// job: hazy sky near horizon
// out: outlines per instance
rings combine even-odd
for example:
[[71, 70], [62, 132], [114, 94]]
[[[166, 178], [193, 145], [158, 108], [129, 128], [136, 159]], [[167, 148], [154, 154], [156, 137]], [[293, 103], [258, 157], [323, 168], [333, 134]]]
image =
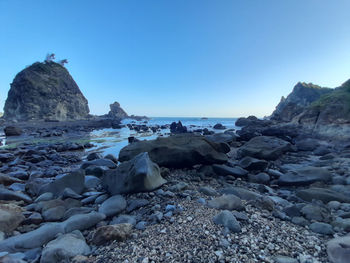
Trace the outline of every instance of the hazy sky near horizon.
[[87, 99], [92, 114], [103, 114], [108, 112], [110, 103], [118, 101], [129, 114], [153, 116], [185, 116], [236, 117], [254, 114], [260, 117], [271, 114], [282, 95], [287, 96], [298, 81], [310, 82], [328, 87], [336, 87], [350, 78], [350, 0], [219, 0], [175, 0], [138, 0], [112, 0], [108, 1], [70, 0], [49, 1], [45, 0], [0, 0], [0, 108], [3, 108], [11, 82], [20, 70], [36, 61], [43, 61], [47, 52], [54, 52], [57, 58], [69, 60], [68, 69]]

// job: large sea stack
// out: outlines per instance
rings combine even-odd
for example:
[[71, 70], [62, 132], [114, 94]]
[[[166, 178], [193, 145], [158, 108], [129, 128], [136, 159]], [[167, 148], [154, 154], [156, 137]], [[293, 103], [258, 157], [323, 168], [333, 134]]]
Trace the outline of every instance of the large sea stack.
[[89, 112], [88, 102], [71, 76], [65, 67], [52, 61], [43, 63], [37, 62], [26, 68], [17, 74], [8, 93], [8, 97], [5, 104], [4, 111], [4, 115], [5, 119], [22, 121], [50, 119], [59, 120], [76, 120], [86, 118]]

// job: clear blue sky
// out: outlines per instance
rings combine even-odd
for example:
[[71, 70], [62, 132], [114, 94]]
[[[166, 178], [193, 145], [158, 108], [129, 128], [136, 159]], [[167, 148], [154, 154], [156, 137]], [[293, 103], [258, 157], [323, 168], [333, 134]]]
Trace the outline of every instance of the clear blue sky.
[[149, 0], [145, 1], [127, 0], [96, 1], [82, 0], [0, 0], [0, 108], [3, 108], [9, 86], [17, 72], [36, 61], [42, 61], [47, 52], [54, 52], [58, 58], [66, 58], [70, 61], [67, 67], [89, 102], [91, 114], [103, 114], [108, 112], [110, 103], [117, 100], [129, 114], [156, 116], [192, 116], [233, 117], [253, 114], [259, 116], [269, 115], [283, 95], [287, 95], [298, 81], [312, 82], [324, 86], [335, 87], [350, 78], [350, 0], [219, 0]]

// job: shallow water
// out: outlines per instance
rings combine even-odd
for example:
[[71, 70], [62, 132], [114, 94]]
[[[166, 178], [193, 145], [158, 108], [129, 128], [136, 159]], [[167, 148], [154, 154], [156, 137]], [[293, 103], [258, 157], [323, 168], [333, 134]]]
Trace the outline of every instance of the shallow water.
[[[95, 130], [87, 134], [81, 135], [83, 134], [64, 135], [59, 137], [39, 138], [31, 136], [24, 136], [5, 138], [5, 136], [0, 134], [0, 139], [2, 140], [3, 146], [1, 147], [15, 147], [20, 144], [27, 142], [38, 144], [42, 143], [73, 142], [89, 142], [94, 143], [95, 147], [88, 149], [87, 152], [96, 151], [106, 154], [111, 154], [118, 156], [121, 149], [128, 144], [128, 137], [133, 136], [140, 140], [150, 140], [155, 139], [159, 136], [167, 136], [171, 133], [169, 129], [164, 129], [156, 133], [150, 132], [137, 132], [126, 127], [119, 129], [114, 129], [110, 128]], [[170, 117], [158, 117], [156, 118], [152, 118], [146, 122], [147, 127], [169, 125], [173, 122], [181, 121], [184, 126], [187, 126], [188, 130], [191, 130], [207, 128], [216, 132], [223, 132], [226, 130], [215, 130], [211, 128], [216, 124], [220, 123], [228, 129], [236, 129], [238, 128], [234, 125], [237, 118], [210, 118], [206, 119], [198, 118]], [[131, 123], [138, 124], [145, 124], [145, 121], [137, 121], [130, 119], [124, 119], [121, 124], [127, 124]]]

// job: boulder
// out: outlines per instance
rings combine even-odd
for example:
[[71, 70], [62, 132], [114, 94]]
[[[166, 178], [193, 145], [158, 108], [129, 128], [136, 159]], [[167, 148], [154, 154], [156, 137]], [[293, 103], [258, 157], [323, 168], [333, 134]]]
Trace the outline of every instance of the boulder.
[[237, 167], [232, 167], [225, 165], [214, 164], [213, 166], [212, 164], [213, 171], [217, 174], [223, 176], [231, 175], [237, 177], [245, 177], [248, 173], [249, 172], [240, 167], [236, 166]]
[[240, 166], [245, 169], [251, 171], [262, 171], [266, 169], [268, 165], [268, 162], [264, 160], [260, 160], [252, 157], [247, 156], [240, 160], [239, 165]]
[[332, 173], [328, 170], [324, 168], [318, 167], [313, 167], [309, 166], [311, 167], [306, 167], [298, 168], [285, 174], [284, 174], [278, 179], [277, 184], [284, 186], [306, 186], [316, 182], [329, 182], [331, 179]]
[[53, 239], [59, 234], [69, 233], [75, 230], [84, 230], [89, 228], [95, 225], [99, 222], [105, 219], [105, 215], [100, 213], [92, 212], [87, 214], [74, 215], [65, 221], [60, 223], [49, 223], [45, 224], [34, 230], [29, 232], [11, 237], [0, 242], [0, 252], [6, 251], [9, 252], [13, 252], [24, 251], [29, 249], [38, 248], [42, 246]]
[[290, 143], [286, 141], [274, 137], [268, 136], [258, 136], [253, 138], [246, 143], [241, 147], [239, 148], [238, 153], [239, 156], [242, 157], [248, 156], [260, 159], [269, 160], [276, 160], [284, 153], [293, 149]]
[[349, 262], [350, 254], [350, 236], [344, 236], [342, 237], [337, 237], [331, 240], [327, 243], [327, 252], [330, 262], [335, 263], [347, 263]]
[[242, 117], [237, 119], [235, 123], [235, 126], [240, 127], [242, 127], [250, 125], [254, 125], [259, 124], [259, 120], [260, 121], [257, 117], [253, 116], [248, 116], [250, 117]]
[[89, 161], [84, 162], [81, 166], [81, 169], [86, 169], [91, 166], [104, 167], [104, 166], [109, 168], [112, 169], [116, 168], [117, 166], [117, 164], [113, 161], [109, 159], [105, 159], [101, 158], [102, 159], [97, 159]]
[[85, 174], [83, 170], [76, 170], [55, 180], [52, 182], [41, 187], [39, 191], [40, 194], [47, 192], [51, 192], [54, 196], [58, 196], [62, 194], [66, 188], [68, 188], [72, 189], [75, 193], [80, 194], [84, 191]]
[[10, 136], [20, 136], [23, 132], [21, 128], [13, 126], [8, 126], [4, 128], [4, 130], [5, 136], [9, 137]]
[[222, 130], [226, 129], [226, 127], [220, 123], [218, 123], [214, 125], [213, 128], [215, 129]]
[[104, 214], [107, 216], [112, 216], [117, 214], [121, 212], [125, 209], [127, 204], [126, 201], [123, 196], [119, 195], [116, 195], [109, 198], [102, 203], [99, 209], [99, 212]]
[[241, 232], [241, 228], [239, 223], [236, 219], [234, 215], [229, 211], [228, 210], [224, 210], [218, 214], [213, 218], [214, 223], [218, 225], [222, 225], [226, 228], [228, 228], [231, 232], [236, 233]]
[[224, 210], [222, 209], [229, 210], [235, 210], [239, 211], [244, 210], [244, 208], [242, 202], [240, 198], [234, 195], [230, 194], [227, 195], [223, 195], [219, 197], [213, 199], [207, 202], [209, 207]]
[[0, 186], [0, 200], [4, 200], [8, 201], [12, 200], [19, 201], [23, 201], [27, 203], [30, 203], [32, 200], [29, 196], [21, 192], [17, 192], [9, 190], [5, 188]]
[[16, 229], [23, 221], [24, 220], [24, 216], [22, 215], [22, 211], [20, 207], [16, 205], [12, 204], [0, 204], [0, 232], [9, 233]]
[[89, 112], [88, 102], [71, 76], [66, 68], [59, 64], [54, 62], [43, 63], [37, 62], [23, 70], [17, 74], [11, 85], [5, 105], [4, 110], [4, 119], [14, 119], [24, 121], [33, 119], [37, 120], [52, 119], [59, 120], [78, 119], [82, 119], [88, 116]]
[[84, 237], [80, 231], [74, 231], [71, 233], [61, 235], [55, 239], [49, 242], [45, 247], [42, 252], [40, 263], [50, 263], [69, 262], [74, 256], [81, 255], [88, 255], [90, 252], [90, 247], [87, 245]]
[[101, 245], [110, 241], [116, 240], [119, 241], [125, 241], [127, 238], [131, 233], [133, 226], [133, 225], [126, 223], [121, 223], [123, 224], [110, 225], [106, 226], [102, 226], [97, 229], [93, 235], [92, 240], [93, 243], [97, 245]]
[[225, 163], [228, 159], [227, 155], [219, 150], [221, 146], [208, 140], [203, 136], [191, 134], [180, 134], [164, 138], [160, 137], [155, 140], [141, 141], [130, 144], [122, 149], [119, 154], [119, 161], [126, 161], [130, 160], [137, 155], [143, 152], [148, 152], [151, 160], [161, 166], [177, 168], [191, 167], [196, 164], [204, 164]]
[[319, 222], [315, 222], [311, 224], [310, 225], [309, 227], [313, 232], [325, 235], [332, 235], [334, 232], [332, 226], [330, 224]]
[[350, 203], [350, 197], [347, 196], [339, 192], [330, 189], [324, 188], [311, 188], [307, 189], [299, 190], [296, 193], [297, 196], [302, 199], [306, 201], [310, 202], [314, 199], [316, 200], [320, 200], [325, 204], [331, 201], [336, 201], [344, 203]]
[[116, 169], [107, 171], [102, 180], [104, 187], [113, 195], [127, 193], [132, 193], [152, 191], [158, 188], [166, 182], [162, 177], [160, 173], [160, 169], [157, 164], [153, 163], [150, 159], [147, 152], [145, 153], [141, 153], [139, 154], [129, 161], [124, 162], [119, 165]]

